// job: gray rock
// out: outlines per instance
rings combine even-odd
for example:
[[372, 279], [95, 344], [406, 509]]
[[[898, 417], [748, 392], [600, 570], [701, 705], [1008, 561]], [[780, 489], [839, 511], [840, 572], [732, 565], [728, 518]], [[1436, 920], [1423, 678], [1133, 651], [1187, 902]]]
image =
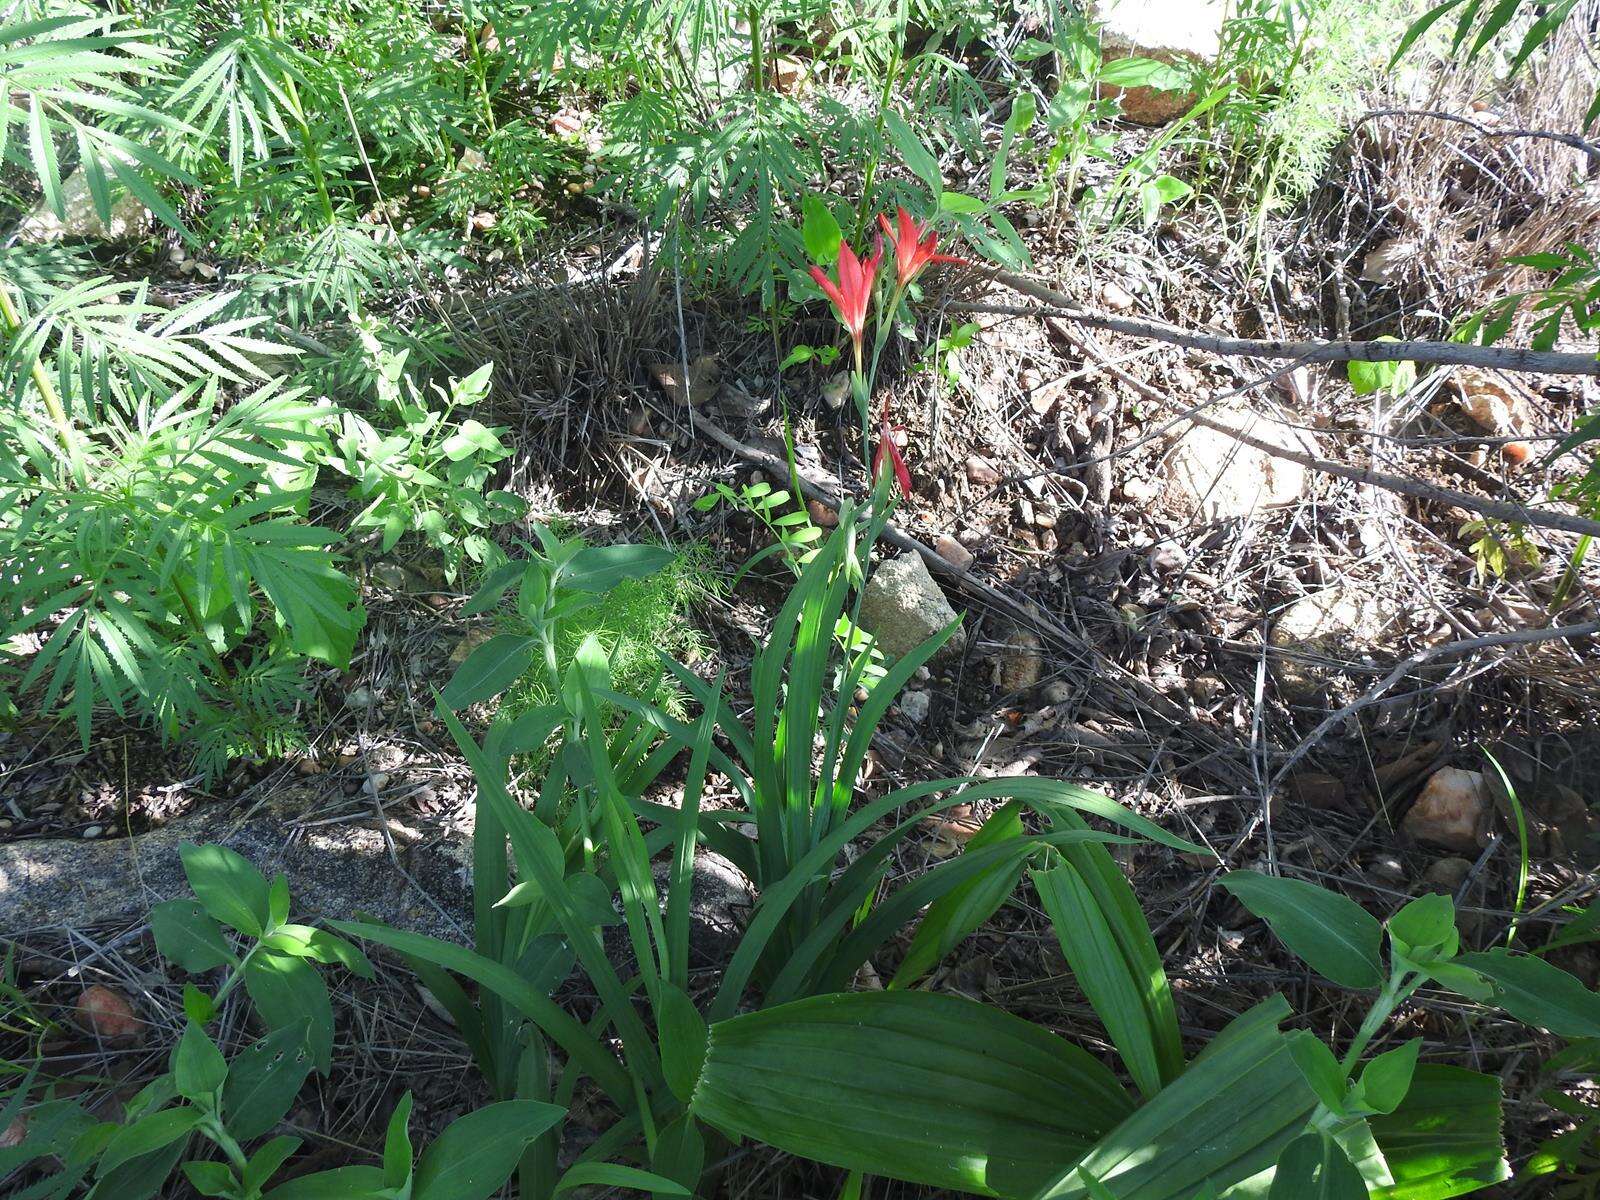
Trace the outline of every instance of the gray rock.
[[[899, 658], [914, 649], [956, 618], [957, 614], [935, 582], [918, 553], [909, 552], [879, 564], [865, 587], [860, 610], [860, 625], [875, 638], [881, 650], [890, 657]], [[966, 647], [966, 631], [958, 627], [941, 652], [941, 656], [959, 655]]]
[[63, 180], [61, 189], [65, 217], [59, 217], [43, 200], [24, 218], [17, 230], [18, 240], [26, 244], [47, 244], [64, 240], [89, 239], [117, 243], [132, 241], [146, 234], [153, 225], [152, 215], [136, 197], [123, 190], [111, 202], [109, 221], [103, 220], [96, 209], [87, 177], [80, 171], [74, 171]]
[[931, 698], [928, 692], [919, 690], [905, 692], [899, 699], [898, 706], [902, 715], [910, 724], [919, 725], [926, 721], [930, 713], [931, 705]]
[[281, 871], [289, 876], [296, 915], [345, 920], [362, 911], [397, 926], [460, 941], [471, 935], [471, 892], [464, 864], [470, 861], [469, 838], [434, 848], [405, 848], [403, 831], [394, 830], [404, 872], [391, 861], [383, 833], [368, 827], [331, 826], [297, 829], [278, 813], [261, 812], [240, 820], [218, 807], [207, 807], [132, 839], [23, 839], [0, 847], [0, 928], [9, 933], [44, 927], [76, 928], [139, 919], [156, 903], [190, 894], [178, 853], [180, 844], [214, 842], [230, 846], [270, 876]]
[[1430, 865], [1424, 873], [1424, 882], [1432, 888], [1447, 893], [1455, 893], [1466, 880], [1472, 871], [1473, 864], [1470, 860], [1459, 857], [1447, 857], [1438, 860]]
[[[691, 894], [690, 933], [691, 966], [718, 966], [726, 964], [736, 949], [749, 915], [758, 900], [753, 885], [731, 861], [711, 851], [701, 850], [696, 856]], [[653, 875], [664, 906], [670, 863], [658, 861], [653, 868]]]
[[[190, 894], [177, 849], [185, 842], [224, 844], [243, 855], [269, 876], [282, 872], [289, 877], [295, 919], [354, 919], [359, 913], [401, 928], [461, 943], [472, 940], [471, 834], [458, 832], [441, 841], [406, 846], [413, 834], [396, 824], [391, 831], [400, 861], [397, 865], [380, 830], [357, 826], [294, 827], [288, 820], [289, 804], [279, 813], [259, 812], [241, 820], [219, 807], [206, 808], [132, 839], [84, 841], [78, 838], [23, 840], [0, 846], [0, 932], [13, 937], [38, 928], [81, 928], [142, 921], [152, 905]], [[708, 851], [696, 859], [691, 911], [691, 955], [698, 965], [722, 965], [733, 952], [755, 898], [753, 887], [731, 862]]]

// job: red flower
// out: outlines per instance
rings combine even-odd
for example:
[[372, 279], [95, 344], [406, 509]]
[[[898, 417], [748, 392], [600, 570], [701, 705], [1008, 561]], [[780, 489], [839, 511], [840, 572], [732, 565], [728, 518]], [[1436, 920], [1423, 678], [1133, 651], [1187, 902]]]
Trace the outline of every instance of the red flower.
[[841, 241], [838, 254], [838, 284], [834, 283], [819, 266], [810, 267], [811, 275], [833, 303], [840, 319], [858, 346], [863, 338], [866, 319], [877, 271], [882, 258], [882, 244], [879, 238], [874, 255], [862, 262], [845, 242]]
[[879, 214], [878, 221], [884, 232], [894, 244], [897, 279], [900, 286], [908, 285], [927, 265], [937, 263], [962, 263], [961, 259], [953, 256], [935, 253], [938, 240], [938, 234], [920, 224], [901, 206], [897, 206], [897, 228], [892, 228], [886, 216]]
[[904, 497], [909, 500], [912, 496], [912, 480], [908, 469], [894, 441], [895, 429], [886, 418], [880, 422], [879, 441], [873, 464], [873, 473], [875, 480], [882, 474], [886, 458], [892, 466], [896, 480]]

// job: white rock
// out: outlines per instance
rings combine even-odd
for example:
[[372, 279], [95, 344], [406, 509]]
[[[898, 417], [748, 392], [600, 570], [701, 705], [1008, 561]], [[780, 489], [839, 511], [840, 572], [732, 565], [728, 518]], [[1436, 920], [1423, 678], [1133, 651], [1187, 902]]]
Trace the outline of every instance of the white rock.
[[1272, 670], [1280, 690], [1291, 703], [1309, 704], [1326, 702], [1328, 685], [1362, 649], [1377, 642], [1396, 613], [1395, 606], [1358, 586], [1336, 586], [1307, 595], [1288, 606], [1276, 618], [1267, 639], [1274, 649], [1290, 652], [1272, 655]]
[[1480, 849], [1479, 836], [1484, 829], [1493, 803], [1482, 773], [1443, 767], [1431, 776], [1402, 822], [1403, 831], [1416, 840], [1463, 852], [1475, 853]]
[[1124, 313], [1131, 311], [1135, 306], [1135, 299], [1126, 289], [1114, 282], [1106, 281], [1100, 285], [1099, 292], [1101, 302], [1104, 307], [1113, 312]]
[[113, 242], [129, 241], [144, 235], [152, 226], [152, 215], [135, 197], [125, 191], [113, 198], [109, 221], [103, 221], [96, 210], [88, 184], [82, 172], [78, 170], [62, 180], [62, 194], [66, 218], [59, 217], [43, 200], [24, 218], [17, 231], [18, 240], [27, 244], [42, 244], [84, 238]]
[[[1087, 6], [1088, 20], [1100, 24], [1102, 56], [1105, 61], [1134, 56], [1153, 58], [1165, 62], [1184, 60], [1203, 65], [1214, 61], [1220, 50], [1222, 24], [1229, 6], [1221, 0], [1092, 0]], [[1173, 120], [1191, 108], [1196, 98], [1192, 93], [1164, 92], [1143, 87], [1126, 89], [1104, 88], [1105, 93], [1122, 95], [1122, 117], [1139, 124], [1158, 125]]]
[[926, 691], [915, 690], [904, 693], [900, 698], [898, 706], [903, 717], [912, 725], [920, 725], [927, 720], [931, 709], [931, 697]]
[[[1300, 499], [1309, 487], [1306, 467], [1244, 444], [1225, 433], [1195, 425], [1183, 434], [1165, 458], [1165, 483], [1161, 495], [1161, 506], [1180, 520], [1213, 522], [1246, 517], [1261, 509], [1287, 505]], [[1221, 418], [1254, 438], [1313, 455], [1318, 448], [1310, 435], [1267, 418], [1234, 411]]]

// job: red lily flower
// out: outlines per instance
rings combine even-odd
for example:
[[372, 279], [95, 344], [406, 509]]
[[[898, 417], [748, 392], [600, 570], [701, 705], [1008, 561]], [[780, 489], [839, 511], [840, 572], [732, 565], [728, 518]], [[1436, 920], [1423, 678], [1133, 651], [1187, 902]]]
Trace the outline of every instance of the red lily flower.
[[938, 240], [937, 233], [919, 223], [901, 206], [897, 206], [897, 228], [892, 228], [886, 216], [879, 213], [878, 220], [884, 232], [894, 243], [897, 280], [902, 287], [908, 284], [929, 265], [936, 263], [962, 263], [963, 259], [953, 256], [935, 253]]
[[873, 286], [882, 256], [881, 238], [876, 242], [875, 253], [863, 263], [852, 250], [847, 242], [841, 241], [838, 254], [837, 285], [819, 266], [810, 267], [811, 275], [833, 303], [840, 319], [858, 346], [863, 338], [867, 313], [871, 301]]
[[873, 464], [873, 475], [875, 479], [882, 475], [886, 458], [892, 466], [898, 486], [906, 499], [912, 499], [912, 480], [908, 469], [894, 441], [895, 429], [886, 418], [880, 422], [879, 441]]

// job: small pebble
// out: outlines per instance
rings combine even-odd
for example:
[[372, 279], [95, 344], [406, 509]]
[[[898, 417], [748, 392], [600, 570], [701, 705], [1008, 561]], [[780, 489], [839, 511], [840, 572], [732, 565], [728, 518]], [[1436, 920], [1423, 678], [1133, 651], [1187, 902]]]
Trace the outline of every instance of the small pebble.
[[75, 1014], [78, 1024], [87, 1031], [109, 1041], [129, 1041], [137, 1037], [143, 1027], [126, 998], [118, 992], [102, 985], [93, 985], [84, 991], [77, 1004]]
[[899, 706], [901, 713], [907, 721], [914, 725], [920, 725], [928, 718], [931, 708], [931, 698], [926, 691], [915, 690], [906, 692], [900, 697]]
[[1373, 859], [1368, 868], [1369, 873], [1375, 878], [1390, 882], [1398, 883], [1405, 881], [1406, 873], [1403, 865], [1397, 856], [1390, 854], [1382, 854]]
[[990, 487], [1000, 482], [1001, 476], [997, 469], [986, 460], [975, 455], [967, 459], [965, 465], [965, 472], [969, 482], [978, 486]]
[[100, 837], [104, 831], [102, 826], [98, 825], [91, 825], [82, 830], [81, 835], [82, 839], [94, 839]]
[[1103, 305], [1108, 309], [1114, 312], [1129, 312], [1135, 307], [1135, 299], [1128, 291], [1116, 283], [1108, 281], [1100, 286], [1100, 298]]
[[959, 570], [969, 571], [975, 560], [974, 554], [956, 538], [944, 533], [938, 537], [934, 547], [939, 556]]

